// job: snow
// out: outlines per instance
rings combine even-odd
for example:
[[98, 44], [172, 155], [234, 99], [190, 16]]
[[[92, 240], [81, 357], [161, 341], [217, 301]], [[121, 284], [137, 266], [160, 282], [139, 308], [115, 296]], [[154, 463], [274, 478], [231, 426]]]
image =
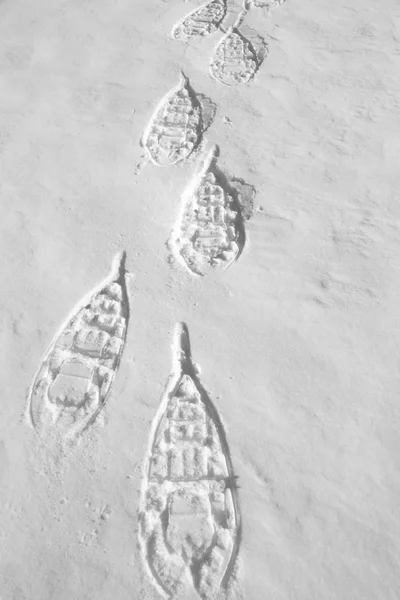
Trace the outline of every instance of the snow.
[[[400, 250], [399, 99], [400, 13], [397, 3], [288, 1], [270, 11], [251, 7], [239, 30], [250, 40], [264, 39], [269, 51], [250, 82], [227, 87], [209, 76], [209, 63], [222, 33], [185, 41], [173, 39], [171, 31], [197, 4], [181, 0], [141, 2], [4, 0], [0, 1], [0, 244], [2, 284], [0, 307], [2, 381], [0, 411], [0, 600], [155, 600], [163, 596], [151, 577], [139, 540], [139, 512], [154, 421], [174, 370], [174, 335], [179, 321], [187, 324], [200, 380], [220, 416], [235, 471], [242, 526], [241, 541], [227, 593], [228, 600], [382, 600], [397, 600], [400, 595], [400, 553], [399, 330]], [[35, 375], [62, 325], [110, 275], [115, 255], [125, 250], [130, 316], [125, 346], [109, 397], [93, 425], [71, 440], [54, 427], [45, 433], [35, 430], [29, 416], [29, 394]], [[247, 243], [237, 260], [227, 268], [196, 276], [172, 257], [167, 243], [181, 213], [183, 196], [213, 144], [219, 146], [218, 168], [256, 189], [253, 215], [244, 222]], [[198, 147], [187, 159], [166, 168], [151, 164], [140, 142], [161, 100], [178, 85], [183, 70], [196, 94], [209, 98], [217, 110]], [[243, 6], [236, 0], [229, 0], [227, 28], [233, 25]]]

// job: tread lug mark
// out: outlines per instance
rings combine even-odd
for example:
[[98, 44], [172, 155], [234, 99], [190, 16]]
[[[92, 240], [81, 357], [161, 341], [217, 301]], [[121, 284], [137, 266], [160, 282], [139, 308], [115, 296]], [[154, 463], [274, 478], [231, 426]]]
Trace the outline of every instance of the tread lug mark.
[[204, 130], [202, 106], [191, 86], [187, 77], [182, 73], [180, 83], [163, 98], [157, 107], [142, 138], [141, 143], [154, 165], [161, 166], [171, 166], [187, 158], [197, 147], [201, 141], [202, 135]]
[[218, 29], [226, 15], [227, 9], [226, 0], [213, 0], [196, 9], [191, 12], [173, 27], [171, 34], [174, 39], [181, 40], [186, 40], [197, 37], [205, 37], [213, 33]]
[[179, 324], [176, 335], [176, 368], [153, 423], [149, 452], [142, 487], [139, 539], [144, 560], [153, 583], [165, 593], [171, 595], [185, 592], [188, 598], [194, 592], [204, 600], [211, 600], [221, 587], [226, 587], [237, 558], [241, 535], [241, 521], [238, 503], [236, 480], [224, 430], [218, 414], [210, 398], [198, 379], [197, 370], [192, 363], [188, 330], [185, 324]]
[[[210, 64], [210, 75], [217, 81], [227, 86], [231, 86], [249, 82], [254, 76], [261, 65], [263, 58], [262, 54], [258, 55], [251, 41], [247, 39], [240, 33], [238, 29], [231, 28], [222, 38], [215, 48]], [[266, 47], [263, 54], [266, 55]]]
[[177, 223], [170, 237], [169, 245], [171, 252], [195, 274], [204, 275], [213, 267], [227, 268], [238, 258], [243, 249], [245, 242], [245, 232], [240, 197], [250, 190], [254, 197], [254, 189], [243, 183], [240, 195], [217, 165], [218, 148], [214, 147], [207, 157], [201, 170], [184, 193], [182, 200], [182, 211]]
[[54, 427], [67, 436], [79, 434], [94, 422], [109, 396], [120, 362], [126, 338], [129, 316], [129, 305], [125, 277], [125, 252], [118, 259], [118, 265], [110, 279], [106, 282], [81, 305], [54, 339], [46, 353], [29, 392], [29, 413], [32, 424], [36, 430], [42, 432]]
[[278, 7], [282, 5], [285, 1], [286, 0], [250, 0], [249, 2], [249, 6], [251, 7], [269, 10], [273, 10]]

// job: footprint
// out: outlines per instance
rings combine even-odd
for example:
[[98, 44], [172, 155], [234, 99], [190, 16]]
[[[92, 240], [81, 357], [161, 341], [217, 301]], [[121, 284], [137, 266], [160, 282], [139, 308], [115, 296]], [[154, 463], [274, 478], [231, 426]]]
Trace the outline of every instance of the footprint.
[[163, 98], [156, 109], [142, 138], [141, 143], [153, 164], [160, 166], [171, 166], [187, 158], [200, 144], [204, 130], [210, 125], [206, 121], [206, 115], [201, 102], [191, 87], [188, 78], [182, 73], [179, 85]]
[[227, 12], [227, 5], [226, 0], [213, 0], [205, 4], [189, 13], [186, 17], [177, 23], [173, 28], [171, 34], [174, 39], [181, 40], [186, 40], [197, 37], [205, 37], [215, 32], [221, 24]]
[[250, 202], [249, 195], [254, 196], [254, 189], [242, 182], [239, 194], [217, 165], [218, 148], [216, 145], [208, 155], [200, 172], [193, 180], [189, 187], [185, 192], [182, 199], [182, 212], [177, 224], [172, 233], [169, 242], [169, 246], [172, 253], [179, 261], [184, 263], [194, 274], [204, 275], [212, 268], [218, 267], [226, 268], [236, 260], [244, 247], [245, 239], [245, 232], [241, 205], [239, 201], [247, 196], [246, 201]]
[[129, 308], [125, 277], [125, 252], [118, 260], [118, 265], [109, 281], [90, 297], [88, 301], [79, 308], [53, 341], [46, 353], [29, 393], [29, 408], [31, 421], [35, 429], [41, 432], [50, 428], [57, 428], [63, 435], [70, 436], [80, 433], [95, 421], [110, 393], [119, 365], [125, 342], [129, 317]]
[[228, 86], [236, 85], [248, 82], [252, 79], [261, 65], [267, 53], [267, 47], [263, 42], [258, 52], [251, 41], [243, 36], [237, 28], [230, 28], [215, 47], [210, 64], [210, 74], [212, 78], [221, 83]]
[[154, 421], [150, 447], [143, 483], [140, 518], [140, 542], [143, 556], [154, 584], [166, 593], [172, 595], [186, 593], [185, 597], [191, 597], [194, 590], [203, 600], [211, 600], [221, 587], [226, 587], [238, 553], [241, 533], [241, 526], [235, 478], [226, 438], [220, 418], [208, 395], [198, 379], [197, 370], [192, 363], [188, 330], [184, 324], [180, 324], [177, 329], [175, 342], [176, 356], [176, 369]]

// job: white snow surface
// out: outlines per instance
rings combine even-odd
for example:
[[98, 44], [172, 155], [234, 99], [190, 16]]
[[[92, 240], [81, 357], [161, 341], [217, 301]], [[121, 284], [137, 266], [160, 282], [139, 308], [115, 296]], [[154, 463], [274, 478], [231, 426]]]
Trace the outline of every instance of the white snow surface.
[[[400, 596], [400, 195], [400, 7], [397, 1], [290, 0], [272, 10], [250, 9], [242, 29], [264, 37], [269, 50], [253, 79], [244, 85], [225, 86], [209, 77], [209, 62], [220, 32], [199, 40], [177, 41], [170, 36], [173, 26], [198, 5], [192, 2], [152, 0], [0, 0], [0, 243], [2, 290], [0, 299], [1, 363], [0, 429], [0, 599], [8, 600], [155, 600], [162, 597], [146, 570], [138, 541], [141, 488], [153, 422], [173, 367], [173, 335], [177, 321], [188, 324], [194, 361], [199, 365], [201, 381], [220, 414], [231, 453], [242, 520], [242, 541], [227, 593], [228, 600], [397, 600]], [[130, 317], [125, 347], [111, 393], [96, 422], [72, 442], [51, 434], [39, 435], [29, 422], [28, 393], [43, 357], [63, 323], [108, 276], [115, 254], [125, 250]], [[246, 243], [238, 260], [228, 268], [197, 277], [170, 258], [167, 242], [181, 209], [181, 198], [211, 143], [220, 146], [219, 168], [256, 188], [254, 215], [245, 223]], [[178, 85], [182, 69], [196, 94], [208, 96], [217, 109], [197, 151], [175, 166], [159, 168], [148, 161], [139, 142], [160, 100]], [[230, 0], [228, 19], [241, 11], [240, 3]]]

